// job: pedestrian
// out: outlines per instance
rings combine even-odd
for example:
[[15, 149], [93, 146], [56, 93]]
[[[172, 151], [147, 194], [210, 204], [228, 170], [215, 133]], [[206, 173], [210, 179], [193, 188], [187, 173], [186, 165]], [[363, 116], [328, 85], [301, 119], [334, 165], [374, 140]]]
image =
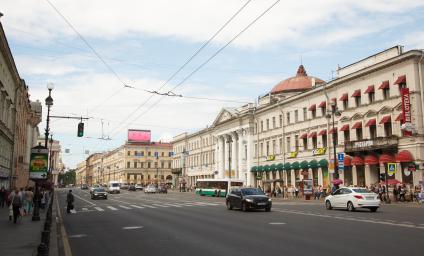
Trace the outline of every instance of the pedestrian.
[[7, 192], [4, 186], [2, 186], [0, 190], [0, 207], [3, 208], [4, 208], [4, 206], [6, 203], [6, 196]]
[[395, 196], [393, 196], [395, 201], [398, 201], [398, 189], [396, 185], [394, 185], [393, 191], [393, 195]]
[[295, 197], [298, 198], [299, 190], [299, 189], [296, 185], [294, 189], [295, 195]]
[[41, 189], [40, 195], [41, 199], [40, 204], [40, 208], [43, 209], [45, 208], [46, 201], [45, 200], [45, 190], [43, 189]]
[[32, 188], [29, 188], [27, 192], [26, 193], [26, 203], [27, 201], [26, 210], [27, 214], [31, 214], [32, 213], [33, 205], [34, 193], [32, 192]]
[[74, 197], [72, 193], [72, 189], [71, 191], [70, 189], [67, 195], [67, 213], [71, 213], [71, 211], [74, 207], [73, 205], [74, 201]]
[[[16, 223], [18, 218], [20, 214], [20, 209], [22, 206], [22, 198], [20, 194], [19, 195], [19, 191], [16, 187], [15, 191], [10, 194], [10, 201], [11, 203], [9, 207], [11, 207], [13, 212], [13, 223]], [[10, 217], [10, 214], [9, 215]]]

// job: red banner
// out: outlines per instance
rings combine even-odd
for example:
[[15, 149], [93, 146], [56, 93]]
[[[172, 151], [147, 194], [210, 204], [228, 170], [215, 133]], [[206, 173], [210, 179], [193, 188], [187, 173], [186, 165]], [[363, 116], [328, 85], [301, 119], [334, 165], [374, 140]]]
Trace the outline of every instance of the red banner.
[[409, 92], [409, 88], [401, 88], [402, 105], [402, 109], [403, 121], [402, 119], [403, 135], [406, 136], [412, 136], [412, 127], [411, 108]]

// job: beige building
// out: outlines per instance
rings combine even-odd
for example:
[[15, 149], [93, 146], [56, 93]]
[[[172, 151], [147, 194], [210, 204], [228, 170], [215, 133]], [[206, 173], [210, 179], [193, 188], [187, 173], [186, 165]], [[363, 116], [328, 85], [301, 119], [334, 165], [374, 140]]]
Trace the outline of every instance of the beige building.
[[[216, 177], [230, 177], [235, 177], [245, 180], [247, 185], [263, 186], [267, 189], [277, 185], [302, 185], [302, 179], [312, 179], [315, 185], [328, 186], [333, 175], [334, 141], [336, 145], [336, 153], [345, 153], [344, 170], [340, 170], [340, 177], [346, 185], [369, 185], [376, 184], [386, 178], [393, 183], [395, 179], [411, 186], [420, 184], [423, 180], [424, 141], [423, 82], [422, 70], [423, 52], [415, 50], [404, 53], [401, 47], [394, 47], [337, 70], [337, 78], [329, 82], [307, 75], [304, 67], [300, 66], [295, 76], [284, 80], [272, 88], [265, 96], [261, 96], [256, 104], [250, 104], [233, 109], [223, 109], [210, 128], [195, 133], [174, 137], [174, 170], [185, 167], [187, 176], [192, 177], [191, 182], [197, 178], [212, 174]], [[202, 166], [202, 152], [215, 152], [215, 161]], [[190, 165], [187, 160], [191, 155], [194, 159], [195, 171], [191, 172]], [[201, 144], [204, 137], [210, 138], [213, 149], [207, 144]], [[395, 169], [388, 169], [388, 163], [394, 163]]]

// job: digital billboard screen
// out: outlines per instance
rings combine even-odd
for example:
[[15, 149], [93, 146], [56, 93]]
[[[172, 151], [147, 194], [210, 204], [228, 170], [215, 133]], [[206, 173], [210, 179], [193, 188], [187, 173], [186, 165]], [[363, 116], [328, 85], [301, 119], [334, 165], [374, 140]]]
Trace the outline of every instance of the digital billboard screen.
[[151, 131], [149, 130], [128, 130], [128, 141], [131, 142], [140, 142], [149, 143], [151, 139]]

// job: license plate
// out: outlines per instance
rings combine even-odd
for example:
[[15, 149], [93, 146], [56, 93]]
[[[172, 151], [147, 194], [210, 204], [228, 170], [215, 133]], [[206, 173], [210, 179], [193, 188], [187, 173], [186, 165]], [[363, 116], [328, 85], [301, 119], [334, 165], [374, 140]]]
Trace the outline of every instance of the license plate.
[[258, 205], [266, 205], [266, 203], [258, 203]]

